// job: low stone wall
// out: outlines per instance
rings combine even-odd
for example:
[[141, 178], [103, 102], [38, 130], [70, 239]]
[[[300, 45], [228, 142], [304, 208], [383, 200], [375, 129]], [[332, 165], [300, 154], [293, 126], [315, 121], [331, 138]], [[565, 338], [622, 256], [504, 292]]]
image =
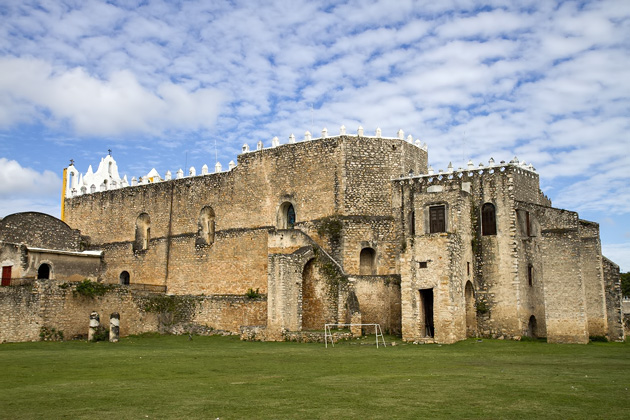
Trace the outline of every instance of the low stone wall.
[[108, 329], [110, 313], [120, 313], [120, 336], [147, 332], [187, 333], [204, 334], [239, 334], [241, 325], [258, 325], [266, 321], [267, 311], [266, 295], [252, 299], [241, 295], [217, 296], [171, 296], [119, 285], [107, 285], [102, 295], [86, 296], [76, 292], [77, 284], [50, 280], [36, 280], [20, 286], [0, 287], [0, 342], [19, 342], [40, 340], [40, 333], [44, 330], [62, 331], [64, 339], [87, 337], [90, 313], [94, 311], [100, 315], [101, 325]]
[[[325, 343], [325, 336], [324, 332], [310, 331], [284, 331], [283, 334], [284, 341], [296, 342], [311, 343]], [[332, 338], [335, 343], [341, 340], [347, 340], [353, 338], [353, 334], [350, 332], [332, 332]]]

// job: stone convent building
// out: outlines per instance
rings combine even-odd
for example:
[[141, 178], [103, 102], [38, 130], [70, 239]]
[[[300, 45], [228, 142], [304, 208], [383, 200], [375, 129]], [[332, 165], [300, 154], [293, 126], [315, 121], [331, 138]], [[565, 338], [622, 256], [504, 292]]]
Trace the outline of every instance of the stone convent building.
[[[198, 174], [194, 168], [162, 176], [155, 170], [139, 179], [120, 178], [115, 160], [109, 155], [102, 160], [96, 172], [79, 173], [72, 164], [64, 172], [63, 222], [81, 233], [87, 251], [102, 253], [100, 267], [92, 278], [136, 293], [149, 290], [170, 295], [195, 297], [199, 303], [187, 320], [202, 327], [227, 330], [262, 340], [292, 339], [308, 331], [323, 330], [325, 323], [379, 323], [383, 329], [408, 341], [450, 343], [473, 336], [508, 338], [547, 337], [549, 342], [587, 343], [589, 336], [606, 336], [611, 340], [624, 340], [618, 267], [601, 255], [598, 224], [580, 219], [576, 212], [555, 208], [539, 188], [539, 176], [532, 166], [518, 160], [495, 162], [436, 172], [428, 164], [427, 146], [399, 131], [397, 138], [384, 138], [378, 129], [375, 135], [347, 134], [343, 126], [340, 135], [312, 139], [309, 132], [301, 142], [292, 137], [282, 146], [276, 137], [269, 148], [259, 141], [255, 151], [244, 145], [237, 162], [224, 171], [218, 162], [212, 174], [205, 165]], [[132, 318], [143, 315], [136, 309], [121, 317], [121, 332], [136, 333]]]

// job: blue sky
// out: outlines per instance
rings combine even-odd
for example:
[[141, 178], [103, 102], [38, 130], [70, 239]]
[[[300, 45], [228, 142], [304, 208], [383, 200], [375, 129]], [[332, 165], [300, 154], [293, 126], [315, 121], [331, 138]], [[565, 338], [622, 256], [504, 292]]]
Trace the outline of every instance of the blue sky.
[[213, 169], [216, 155], [224, 167], [237, 156], [244, 142], [253, 147], [259, 139], [269, 146], [276, 135], [284, 144], [292, 132], [299, 140], [308, 129], [317, 137], [324, 126], [335, 135], [343, 123], [352, 134], [360, 124], [368, 134], [380, 126], [384, 136], [395, 136], [398, 128], [428, 144], [431, 165], [437, 170], [452, 161], [456, 168], [468, 161], [509, 160], [515, 156], [534, 164], [541, 177], [541, 187], [557, 207], [579, 211], [580, 217], [600, 223], [604, 254], [621, 265], [622, 270], [630, 271], [630, 2], [626, 0], [596, 1], [349, 1], [175, 1], [56, 1], [4, 0], [0, 5], [0, 217], [17, 211], [36, 210], [59, 216], [62, 169], [74, 158], [77, 169], [84, 173], [111, 149], [122, 175], [141, 177], [155, 167], [160, 173], [206, 164]]

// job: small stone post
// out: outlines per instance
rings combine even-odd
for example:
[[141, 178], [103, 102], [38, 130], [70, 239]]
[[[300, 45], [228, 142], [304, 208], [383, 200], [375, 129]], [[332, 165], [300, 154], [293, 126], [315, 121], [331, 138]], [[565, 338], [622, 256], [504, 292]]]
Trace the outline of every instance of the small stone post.
[[93, 341], [94, 335], [96, 334], [97, 330], [100, 325], [100, 319], [99, 314], [95, 311], [93, 311], [90, 315], [89, 320], [88, 341]]
[[115, 312], [110, 315], [110, 326], [109, 341], [115, 343], [119, 341], [120, 320], [120, 316], [119, 313]]

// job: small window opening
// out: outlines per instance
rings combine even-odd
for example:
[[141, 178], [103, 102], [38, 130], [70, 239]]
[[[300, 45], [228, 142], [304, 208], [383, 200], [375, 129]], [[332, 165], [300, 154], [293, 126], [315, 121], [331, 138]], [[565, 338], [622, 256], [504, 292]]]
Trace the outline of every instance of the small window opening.
[[419, 268], [427, 268], [428, 264], [427, 261], [420, 261], [419, 264]]
[[446, 232], [446, 227], [445, 208], [444, 204], [439, 206], [433, 206], [429, 208], [430, 229], [430, 233], [435, 233]]
[[49, 264], [44, 263], [39, 266], [38, 270], [37, 279], [50, 279], [50, 274], [51, 268]]
[[531, 223], [529, 210], [525, 212], [526, 224], [526, 234], [527, 236], [531, 236]]
[[485, 203], [482, 207], [482, 235], [486, 236], [491, 235], [496, 235], [497, 231], [496, 226], [496, 217], [495, 206], [490, 203]]
[[467, 275], [470, 276], [470, 262], [467, 262]]
[[360, 275], [376, 275], [376, 251], [372, 248], [363, 248], [360, 253]]
[[531, 263], [528, 266], [528, 282], [529, 286], [531, 286], [533, 285], [534, 269]]
[[121, 272], [119, 277], [119, 281], [121, 285], [129, 285], [130, 283], [130, 277], [129, 272], [125, 271]]
[[415, 236], [415, 211], [411, 211], [409, 215], [409, 232], [410, 236]]

